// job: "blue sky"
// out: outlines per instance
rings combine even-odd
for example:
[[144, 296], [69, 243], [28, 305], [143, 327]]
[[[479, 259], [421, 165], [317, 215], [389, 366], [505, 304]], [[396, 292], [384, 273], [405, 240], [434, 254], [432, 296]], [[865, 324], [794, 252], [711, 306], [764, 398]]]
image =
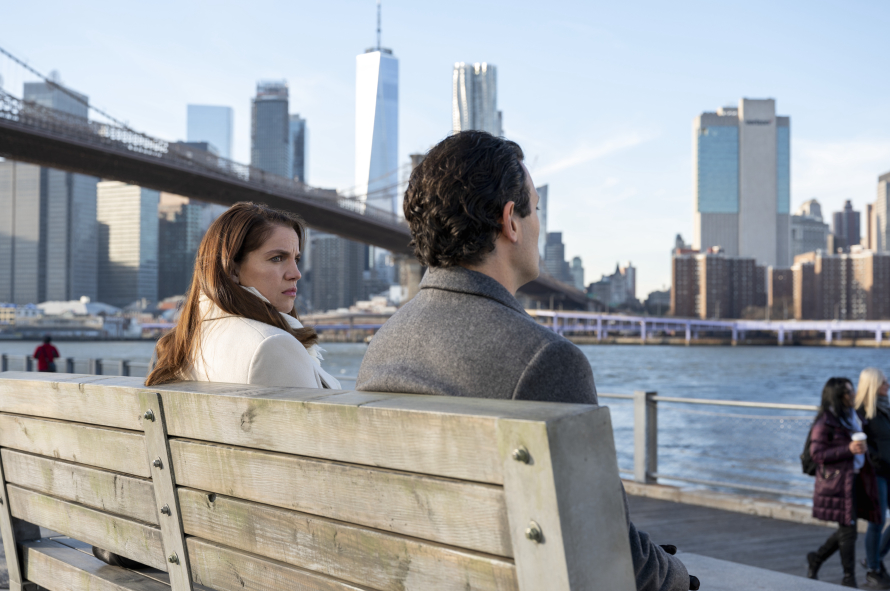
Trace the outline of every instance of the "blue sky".
[[[583, 257], [588, 283], [629, 259], [638, 267], [638, 297], [670, 283], [669, 251], [676, 233], [692, 238], [691, 120], [701, 112], [737, 102], [740, 97], [776, 99], [779, 113], [792, 117], [792, 208], [811, 198], [819, 198], [825, 212], [837, 210], [849, 198], [859, 210], [875, 198], [876, 176], [890, 170], [890, 79], [888, 75], [890, 4], [884, 1], [809, 2], [512, 2], [383, 0], [383, 42], [400, 60], [400, 163], [411, 153], [425, 150], [450, 132], [451, 69], [455, 61], [486, 61], [498, 66], [499, 100], [506, 135], [522, 144], [536, 184], [550, 184], [550, 230], [563, 230], [567, 255]], [[235, 159], [249, 161], [249, 107], [257, 79], [287, 79], [291, 93], [291, 109], [309, 119], [309, 183], [325, 187], [348, 188], [353, 182], [355, 56], [375, 42], [375, 0], [330, 0], [326, 2], [173, 2], [165, 0], [141, 4], [93, 0], [87, 4], [51, 0], [5, 5], [0, 23], [0, 44], [42, 71], [59, 70], [64, 83], [90, 96], [92, 102], [141, 130], [166, 139], [184, 139], [187, 103], [228, 105], [235, 109]], [[19, 94], [23, 75], [0, 59], [5, 88]]]

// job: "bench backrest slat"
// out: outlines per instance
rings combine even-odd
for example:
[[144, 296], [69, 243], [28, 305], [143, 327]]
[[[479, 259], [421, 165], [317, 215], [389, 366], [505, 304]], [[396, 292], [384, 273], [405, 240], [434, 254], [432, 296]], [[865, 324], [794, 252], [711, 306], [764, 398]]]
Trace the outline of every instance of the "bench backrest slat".
[[[146, 389], [139, 379], [9, 372], [0, 374], [0, 450], [12, 515], [162, 570], [175, 569], [167, 561], [176, 529], [167, 532], [171, 517], [159, 514], [159, 505], [168, 505], [180, 527], [193, 580], [220, 591], [248, 588], [295, 588], [397, 591], [431, 589], [488, 591], [575, 590], [594, 588], [633, 589], [634, 583], [608, 409], [579, 405], [373, 393], [254, 387], [234, 384], [181, 383]], [[156, 424], [144, 415], [152, 400], [158, 407]], [[544, 537], [530, 540], [525, 530], [537, 526]], [[519, 447], [529, 451], [527, 462], [513, 459]], [[160, 487], [172, 474], [173, 496]]]

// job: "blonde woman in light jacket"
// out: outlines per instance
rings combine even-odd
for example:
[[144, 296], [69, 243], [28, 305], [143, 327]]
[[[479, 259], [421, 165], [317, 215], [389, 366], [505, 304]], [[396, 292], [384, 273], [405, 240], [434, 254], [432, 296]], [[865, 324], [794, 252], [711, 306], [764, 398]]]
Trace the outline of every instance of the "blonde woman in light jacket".
[[229, 209], [210, 226], [199, 248], [192, 284], [175, 329], [160, 340], [157, 346], [157, 363], [145, 382], [147, 386], [185, 380], [253, 384], [266, 386], [340, 389], [340, 383], [321, 368], [322, 359], [315, 330], [301, 326], [294, 307], [300, 273], [298, 266], [305, 234], [303, 223], [297, 216], [253, 203], [238, 203]]

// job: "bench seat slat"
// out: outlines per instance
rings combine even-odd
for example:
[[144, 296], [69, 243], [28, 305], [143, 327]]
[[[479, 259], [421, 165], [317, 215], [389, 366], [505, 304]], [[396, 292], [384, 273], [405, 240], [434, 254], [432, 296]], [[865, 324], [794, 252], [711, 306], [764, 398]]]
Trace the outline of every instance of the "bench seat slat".
[[41, 456], [37, 456], [8, 449], [2, 449], [2, 460], [7, 481], [29, 489], [133, 519], [157, 525], [158, 519], [152, 482], [148, 480], [71, 463]]
[[171, 591], [169, 586], [135, 572], [107, 565], [94, 557], [49, 539], [25, 543], [22, 547], [25, 578], [49, 590], [84, 591]]
[[39, 455], [52, 457], [142, 477], [149, 477], [150, 473], [144, 445], [144, 434], [54, 420], [40, 419], [0, 413], [0, 447], [15, 449]]
[[270, 559], [244, 553], [228, 547], [190, 536], [187, 540], [194, 581], [218, 591], [264, 591], [277, 590], [322, 591], [368, 591], [372, 588], [362, 585], [354, 585], [295, 567]]
[[170, 441], [175, 473], [179, 485], [312, 514], [499, 556], [512, 556], [503, 489], [497, 486], [436, 478], [212, 444], [175, 439]]
[[445, 547], [296, 512], [184, 488], [179, 488], [179, 497], [184, 529], [188, 534], [355, 583], [386, 591], [426, 591], [433, 588], [442, 591], [517, 591], [515, 569], [511, 561]]
[[10, 509], [13, 516], [93, 545], [97, 546], [166, 572], [167, 566], [159, 528], [46, 495], [8, 484], [7, 488], [10, 502]]

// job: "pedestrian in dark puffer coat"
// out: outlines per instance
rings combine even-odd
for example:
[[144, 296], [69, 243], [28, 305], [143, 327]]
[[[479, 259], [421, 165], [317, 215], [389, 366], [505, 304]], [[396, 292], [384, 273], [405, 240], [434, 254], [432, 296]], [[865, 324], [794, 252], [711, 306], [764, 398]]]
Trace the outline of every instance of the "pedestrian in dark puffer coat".
[[864, 369], [860, 374], [855, 405], [863, 426], [863, 431], [867, 435], [868, 456], [876, 474], [879, 506], [879, 522], [869, 524], [866, 536], [866, 560], [868, 571], [866, 576], [869, 587], [877, 589], [890, 589], [890, 578], [883, 563], [883, 559], [890, 549], [890, 529], [883, 532], [888, 506], [888, 483], [890, 483], [890, 401], [887, 394], [890, 387], [882, 370], [873, 367]]
[[838, 522], [839, 527], [817, 551], [808, 553], [808, 577], [815, 579], [822, 563], [839, 549], [844, 575], [842, 585], [856, 588], [855, 563], [856, 521], [857, 517], [873, 522], [879, 521], [876, 477], [867, 457], [867, 444], [863, 441], [853, 441], [853, 434], [862, 431], [861, 423], [854, 409], [854, 389], [849, 379], [835, 377], [828, 380], [823, 390], [821, 409], [812, 427], [810, 453], [817, 465], [812, 515], [819, 520]]

